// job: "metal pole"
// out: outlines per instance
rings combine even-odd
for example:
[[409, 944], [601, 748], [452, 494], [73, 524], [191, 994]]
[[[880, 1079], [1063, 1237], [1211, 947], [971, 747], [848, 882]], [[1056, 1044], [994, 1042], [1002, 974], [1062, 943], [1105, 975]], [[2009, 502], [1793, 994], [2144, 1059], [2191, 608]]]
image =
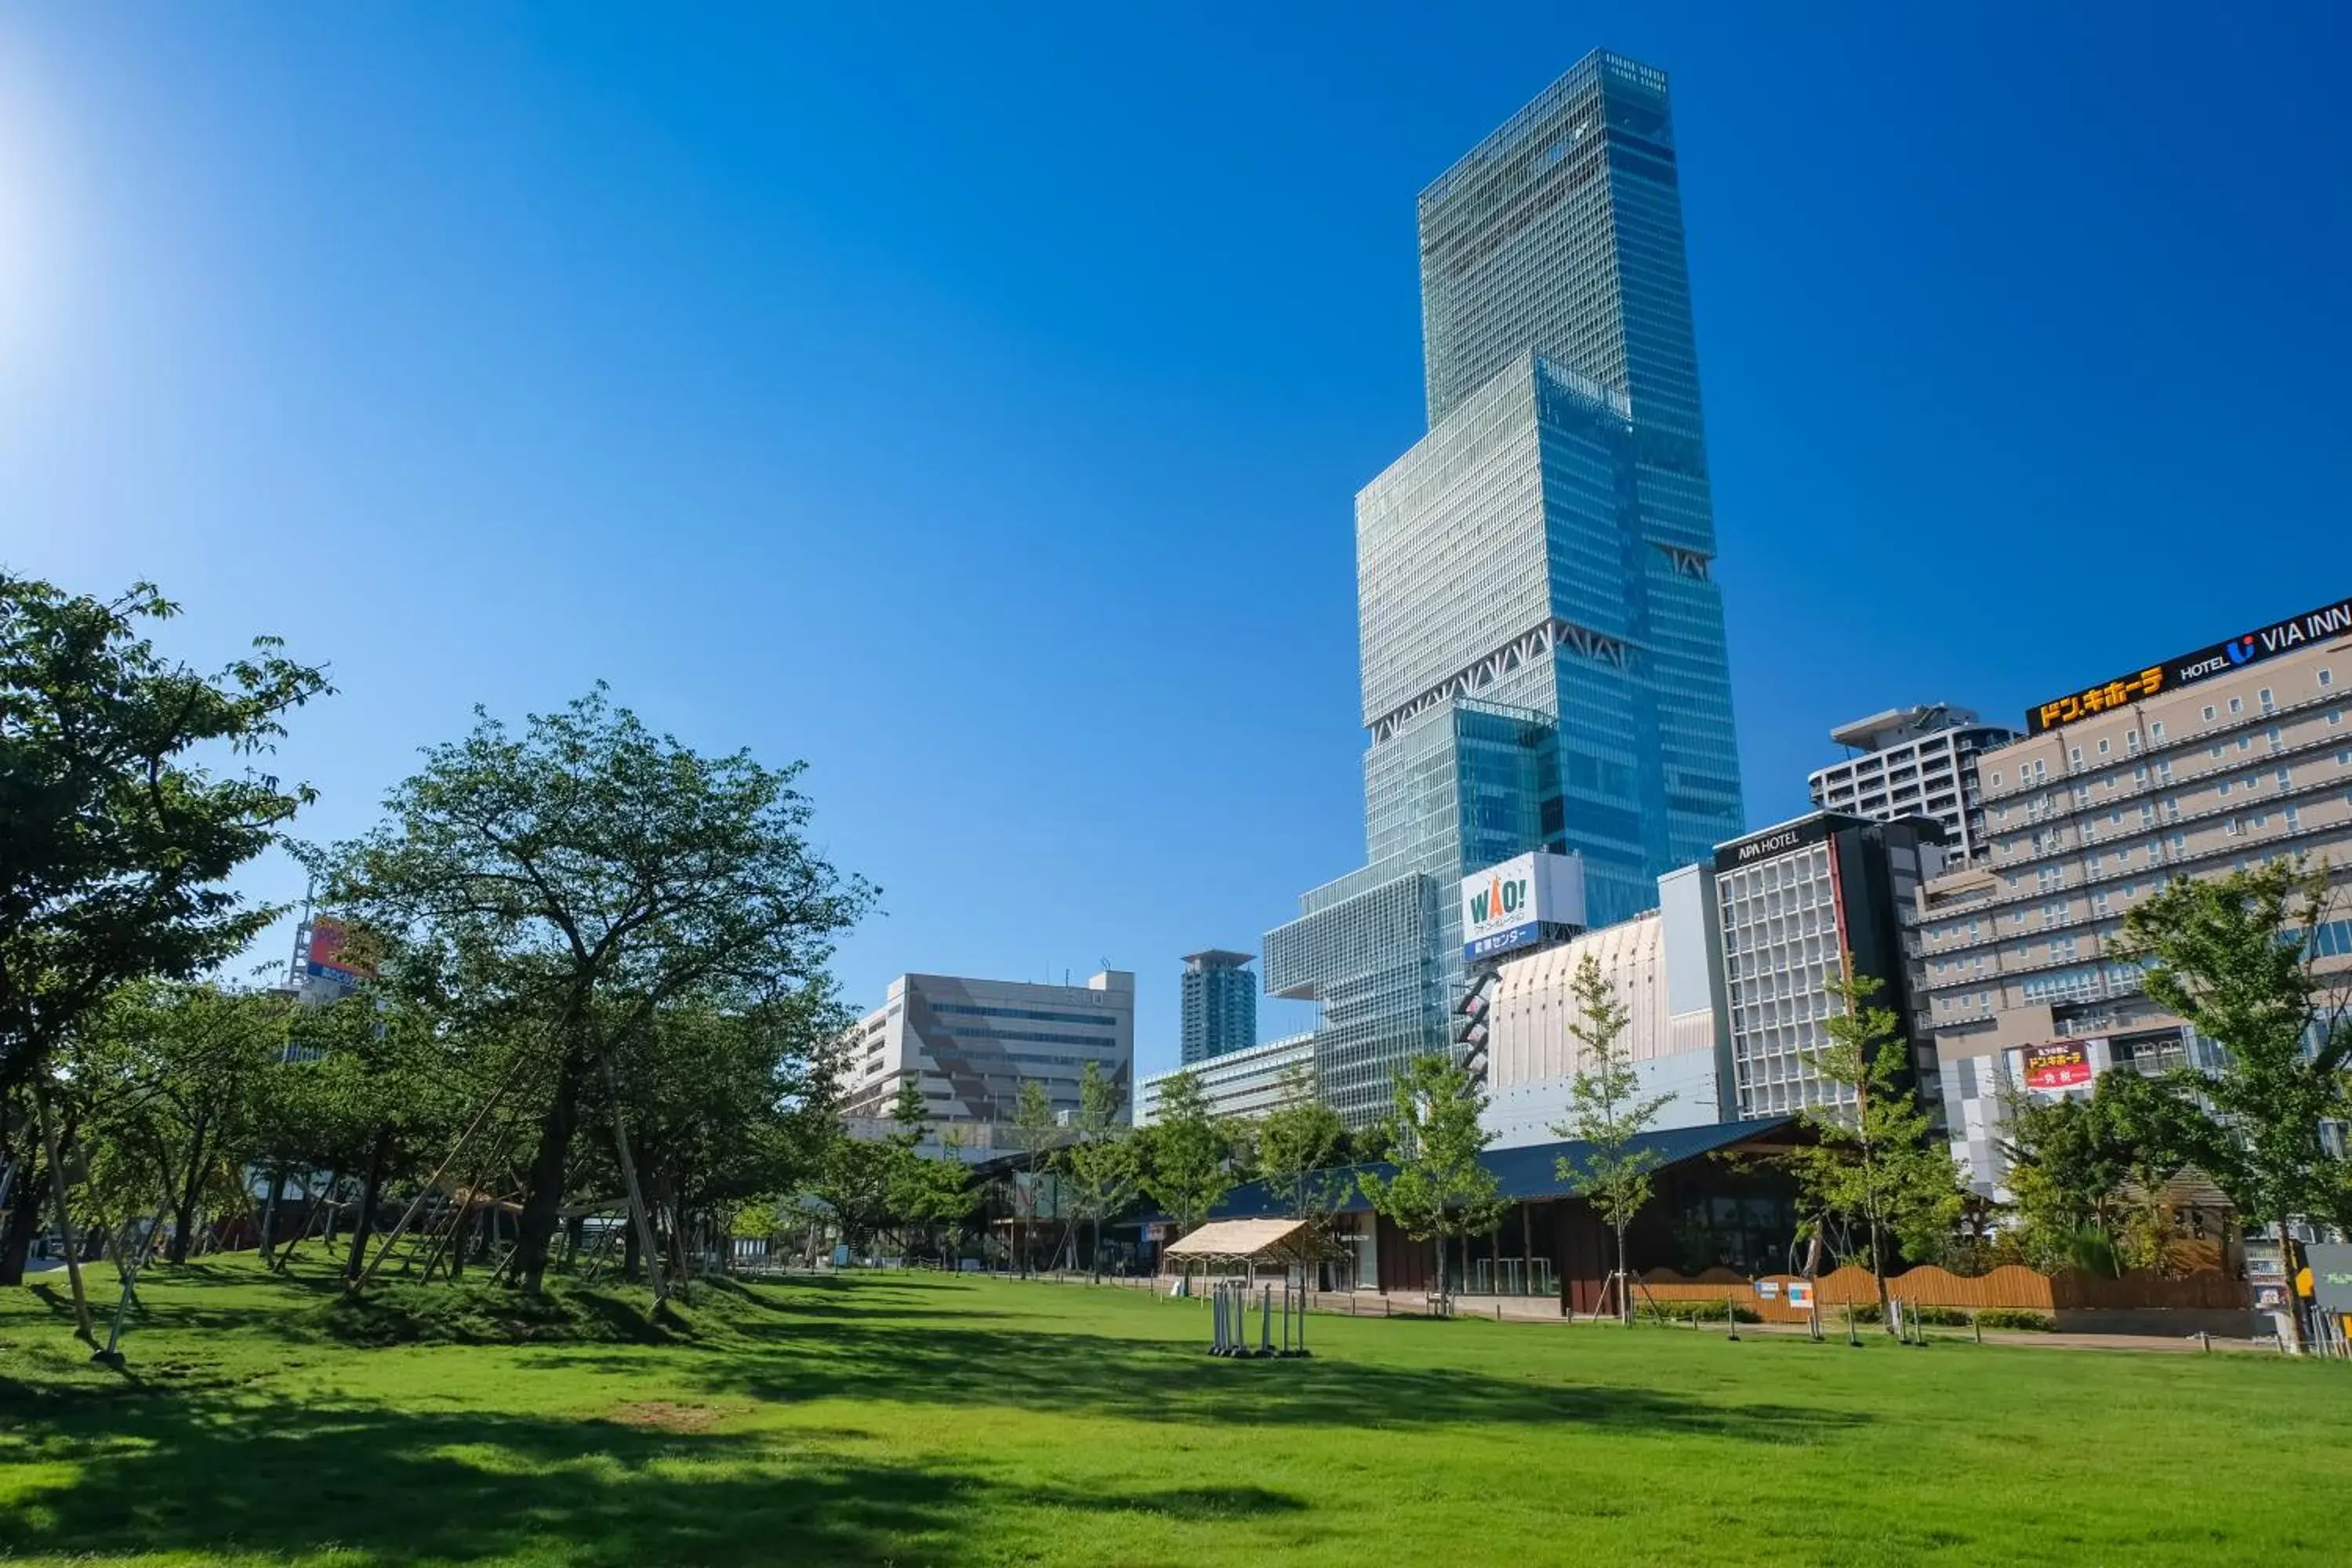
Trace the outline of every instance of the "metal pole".
[[1271, 1285], [1262, 1286], [1261, 1305], [1261, 1355], [1270, 1356], [1273, 1352], [1270, 1313], [1272, 1304]]

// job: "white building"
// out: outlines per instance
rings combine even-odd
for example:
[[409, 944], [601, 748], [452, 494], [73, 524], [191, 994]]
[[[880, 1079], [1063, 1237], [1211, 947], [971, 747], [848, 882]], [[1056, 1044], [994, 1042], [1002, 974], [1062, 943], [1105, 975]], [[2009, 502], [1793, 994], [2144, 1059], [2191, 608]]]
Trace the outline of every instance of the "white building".
[[1810, 795], [1815, 805], [1881, 822], [1924, 816], [1938, 822], [1947, 831], [1946, 856], [1953, 863], [1980, 859], [1988, 844], [1978, 773], [1979, 755], [2018, 740], [2017, 732], [1983, 722], [1975, 711], [1943, 703], [1890, 710], [1833, 730], [1832, 742], [1862, 753], [1809, 774]]
[[1217, 1055], [1182, 1068], [1142, 1079], [1137, 1096], [1136, 1125], [1149, 1126], [1156, 1117], [1160, 1089], [1177, 1071], [1189, 1071], [1197, 1081], [1214, 1115], [1222, 1117], [1257, 1117], [1291, 1101], [1312, 1071], [1314, 1035], [1311, 1031]]
[[1572, 977], [1587, 955], [1593, 957], [1631, 1017], [1622, 1045], [1641, 1078], [1643, 1095], [1672, 1095], [1654, 1125], [1663, 1128], [1708, 1124], [1734, 1119], [1736, 1113], [1713, 910], [1712, 877], [1705, 868], [1688, 867], [1659, 879], [1660, 909], [1503, 963], [1490, 1011], [1486, 1047], [1488, 1103], [1483, 1121], [1499, 1149], [1556, 1141], [1570, 1112], [1570, 1086], [1583, 1059], [1569, 1026], [1580, 1021], [1571, 990]]
[[1125, 1102], [1131, 1089], [1135, 991], [1133, 973], [1106, 970], [1080, 987], [909, 973], [891, 982], [883, 1005], [866, 1016], [851, 1032], [845, 1113], [855, 1132], [876, 1131], [888, 1113], [903, 1079], [917, 1078], [935, 1130], [974, 1158], [1013, 1146], [1010, 1129], [1023, 1083], [1040, 1082], [1055, 1114], [1066, 1119], [1078, 1112], [1080, 1079], [1087, 1063], [1097, 1064]]

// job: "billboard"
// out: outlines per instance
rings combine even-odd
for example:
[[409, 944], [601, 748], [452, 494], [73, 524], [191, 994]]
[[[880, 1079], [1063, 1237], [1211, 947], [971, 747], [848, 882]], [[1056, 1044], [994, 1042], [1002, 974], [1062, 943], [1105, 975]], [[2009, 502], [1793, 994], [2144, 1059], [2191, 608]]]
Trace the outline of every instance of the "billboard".
[[352, 941], [349, 927], [336, 919], [321, 916], [309, 921], [302, 949], [304, 975], [301, 989], [306, 1000], [320, 1003], [334, 1001], [354, 991], [362, 981], [374, 977], [373, 968], [348, 951]]
[[2312, 1279], [2312, 1297], [2323, 1310], [2338, 1313], [2352, 1313], [2352, 1244], [2306, 1244], [2304, 1254]]
[[2029, 1047], [2022, 1051], [2021, 1078], [2029, 1093], [2058, 1094], [2090, 1084], [2095, 1073], [2085, 1043], [2077, 1040]]
[[1474, 960], [1494, 956], [1581, 929], [1586, 921], [1581, 858], [1535, 850], [1462, 879], [1461, 915], [1465, 958]]
[[2028, 733], [2041, 733], [2228, 670], [2258, 662], [2352, 630], [2352, 598], [2347, 598], [2212, 645], [2035, 705], [2027, 713]]

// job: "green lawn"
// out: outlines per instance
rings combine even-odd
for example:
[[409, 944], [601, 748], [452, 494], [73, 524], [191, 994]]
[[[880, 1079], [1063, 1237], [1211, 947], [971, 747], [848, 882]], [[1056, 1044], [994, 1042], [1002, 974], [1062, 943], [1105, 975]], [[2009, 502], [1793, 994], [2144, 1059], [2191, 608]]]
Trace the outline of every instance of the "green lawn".
[[1202, 1355], [1207, 1308], [1122, 1291], [905, 1275], [759, 1287], [689, 1308], [692, 1332], [666, 1342], [353, 1349], [320, 1331], [325, 1281], [271, 1282], [235, 1261], [151, 1277], [125, 1374], [90, 1366], [49, 1289], [0, 1291], [0, 1560], [201, 1563], [2191, 1563], [2347, 1560], [2343, 1505], [2352, 1484], [2352, 1368], [2270, 1358], [2074, 1352], [1942, 1343], [1924, 1350], [1646, 1329], [1314, 1318], [1312, 1361], [1228, 1363]]

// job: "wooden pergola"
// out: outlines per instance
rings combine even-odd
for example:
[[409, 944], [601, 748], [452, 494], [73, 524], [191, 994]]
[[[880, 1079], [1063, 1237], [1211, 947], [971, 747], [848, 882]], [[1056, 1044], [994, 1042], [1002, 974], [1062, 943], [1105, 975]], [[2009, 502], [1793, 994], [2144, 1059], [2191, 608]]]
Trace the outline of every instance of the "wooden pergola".
[[1162, 1250], [1161, 1262], [1254, 1268], [1262, 1263], [1310, 1268], [1335, 1251], [1310, 1220], [1276, 1218], [1222, 1220], [1204, 1224]]

